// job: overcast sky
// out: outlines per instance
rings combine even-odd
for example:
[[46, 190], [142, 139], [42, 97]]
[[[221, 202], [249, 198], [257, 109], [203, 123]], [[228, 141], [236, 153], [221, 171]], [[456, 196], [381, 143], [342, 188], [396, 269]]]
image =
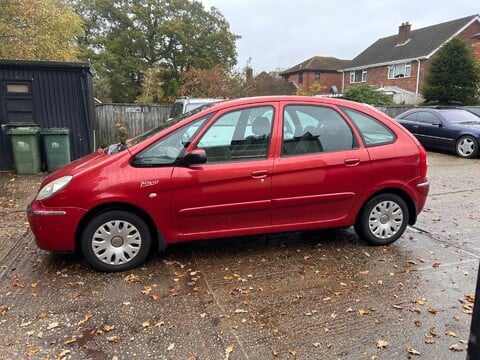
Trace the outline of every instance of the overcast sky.
[[238, 63], [237, 68], [241, 71], [249, 62], [255, 74], [265, 71], [284, 70], [297, 64], [313, 56], [331, 56], [341, 59], [350, 60], [378, 39], [397, 34], [399, 25], [404, 22], [410, 22], [412, 30], [480, 13], [480, 0], [459, 0], [442, 2], [437, 0], [404, 0], [400, 1], [374, 0], [201, 0], [205, 8], [216, 7], [223, 15], [230, 25], [231, 32], [242, 37], [237, 41]]

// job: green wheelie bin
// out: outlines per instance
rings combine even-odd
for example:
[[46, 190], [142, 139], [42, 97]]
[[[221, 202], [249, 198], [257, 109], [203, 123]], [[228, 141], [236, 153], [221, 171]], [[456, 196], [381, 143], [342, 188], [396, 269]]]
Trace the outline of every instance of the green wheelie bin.
[[52, 172], [56, 170], [65, 165], [71, 161], [70, 149], [69, 132], [69, 128], [53, 128], [49, 129], [45, 129], [41, 130], [42, 140], [45, 152], [48, 171]]
[[35, 126], [27, 126], [25, 127], [17, 127], [11, 128], [8, 132], [11, 138], [12, 148], [16, 172], [19, 174], [35, 174], [41, 171], [41, 159], [40, 142], [39, 138], [40, 128]]

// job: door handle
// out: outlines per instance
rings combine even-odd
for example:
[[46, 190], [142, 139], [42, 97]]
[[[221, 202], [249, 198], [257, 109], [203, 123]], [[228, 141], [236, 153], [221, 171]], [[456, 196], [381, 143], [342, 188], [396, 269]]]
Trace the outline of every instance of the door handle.
[[347, 166], [356, 166], [360, 163], [360, 159], [358, 158], [352, 158], [350, 159], [346, 159], [344, 160], [344, 164]]
[[254, 178], [265, 178], [268, 174], [268, 170], [256, 170], [251, 172], [251, 176]]

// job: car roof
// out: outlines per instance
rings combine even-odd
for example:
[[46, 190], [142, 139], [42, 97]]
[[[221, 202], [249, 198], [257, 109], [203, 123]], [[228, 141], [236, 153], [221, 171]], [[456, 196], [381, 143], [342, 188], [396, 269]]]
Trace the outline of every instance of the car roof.
[[363, 104], [356, 102], [348, 100], [336, 98], [327, 97], [307, 96], [285, 95], [272, 95], [270, 96], [260, 96], [239, 98], [221, 101], [220, 101], [211, 107], [228, 106], [233, 106], [245, 104], [252, 104], [266, 102], [282, 102], [289, 101], [294, 102], [317, 103], [329, 104], [333, 105], [366, 106], [373, 108], [367, 104]]

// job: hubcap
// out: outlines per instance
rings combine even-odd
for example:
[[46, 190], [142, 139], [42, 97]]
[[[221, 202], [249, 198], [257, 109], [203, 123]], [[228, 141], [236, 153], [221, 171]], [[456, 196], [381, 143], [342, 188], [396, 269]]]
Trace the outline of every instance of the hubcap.
[[475, 149], [475, 145], [473, 141], [471, 139], [467, 138], [463, 139], [461, 139], [458, 145], [458, 152], [463, 156], [469, 156], [473, 153]]
[[384, 201], [377, 204], [372, 210], [370, 214], [368, 224], [370, 230], [375, 237], [382, 239], [387, 239], [393, 237], [400, 229], [404, 220], [404, 215], [402, 209], [396, 202], [390, 201]]
[[118, 265], [126, 263], [132, 260], [138, 253], [141, 247], [142, 243], [141, 235], [138, 229], [132, 224], [126, 221], [120, 220], [114, 220], [105, 223], [98, 228], [93, 235], [92, 244], [92, 248], [95, 255], [98, 259], [107, 264]]

